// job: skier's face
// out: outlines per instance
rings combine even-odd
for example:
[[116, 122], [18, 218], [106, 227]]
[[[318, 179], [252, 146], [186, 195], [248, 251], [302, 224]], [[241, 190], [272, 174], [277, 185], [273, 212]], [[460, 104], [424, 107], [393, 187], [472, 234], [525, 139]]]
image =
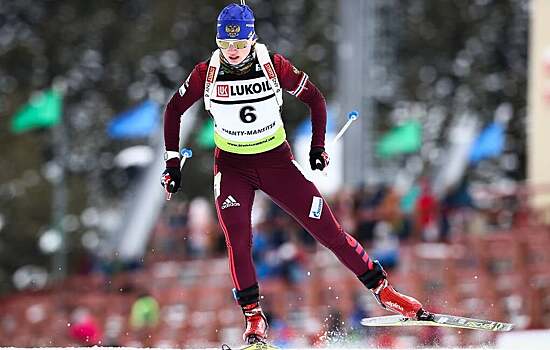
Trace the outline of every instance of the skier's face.
[[252, 40], [219, 40], [218, 38], [217, 43], [219, 48], [227, 61], [228, 62], [233, 65], [236, 65], [240, 63], [247, 57], [251, 50], [252, 45], [254, 41]]

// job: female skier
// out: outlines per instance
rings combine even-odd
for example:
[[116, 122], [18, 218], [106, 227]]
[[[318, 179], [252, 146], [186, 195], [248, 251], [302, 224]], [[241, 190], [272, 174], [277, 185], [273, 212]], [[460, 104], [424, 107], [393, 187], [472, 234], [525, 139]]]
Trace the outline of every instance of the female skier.
[[225, 236], [231, 275], [234, 286], [233, 293], [244, 314], [246, 325], [243, 338], [246, 343], [264, 342], [267, 337], [268, 323], [259, 303], [259, 287], [252, 258], [251, 210], [256, 190], [262, 190], [277, 204], [296, 219], [305, 229], [339, 258], [374, 295], [382, 307], [410, 318], [420, 317], [425, 313], [417, 299], [396, 292], [388, 282], [386, 273], [377, 260], [373, 261], [359, 243], [343, 230], [315, 185], [304, 177], [294, 158], [288, 143], [281, 113], [283, 89], [310, 107], [312, 122], [312, 137], [309, 158], [311, 169], [323, 170], [330, 161], [324, 148], [326, 119], [325, 99], [318, 89], [308, 78], [307, 74], [297, 69], [283, 55], [268, 52], [266, 46], [257, 42], [253, 12], [247, 5], [229, 4], [218, 15], [216, 41], [218, 48], [207, 61], [198, 63], [183, 84], [167, 104], [164, 116], [165, 157], [166, 168], [160, 181], [168, 192], [175, 193], [180, 187], [181, 175], [179, 153], [180, 116], [196, 101], [203, 97], [205, 107], [215, 122], [214, 196], [218, 219]]

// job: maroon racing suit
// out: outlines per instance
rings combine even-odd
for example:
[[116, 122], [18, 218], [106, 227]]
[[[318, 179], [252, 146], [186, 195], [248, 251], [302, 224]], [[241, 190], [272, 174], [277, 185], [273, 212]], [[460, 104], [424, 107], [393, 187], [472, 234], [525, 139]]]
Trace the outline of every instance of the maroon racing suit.
[[[215, 148], [214, 176], [219, 182], [215, 189], [215, 204], [220, 225], [225, 235], [232, 280], [237, 291], [253, 290], [247, 300], [246, 294], [241, 301], [237, 296], [238, 304], [245, 305], [258, 300], [257, 279], [252, 258], [252, 244], [251, 211], [256, 190], [262, 190], [278, 205], [297, 220], [303, 227], [321, 243], [332, 251], [346, 267], [359, 277], [371, 274], [376, 275], [376, 281], [382, 277], [381, 272], [374, 273], [373, 262], [360, 244], [351, 236], [344, 231], [315, 185], [305, 178], [294, 158], [289, 145], [286, 141], [279, 146], [266, 152], [254, 154], [240, 154], [232, 153]], [[326, 115], [325, 99], [314, 84], [309, 81], [306, 74], [298, 70], [285, 58], [275, 53], [272, 58], [277, 76], [283, 89], [297, 97], [310, 108], [312, 121], [312, 137], [311, 146], [324, 146]], [[179, 146], [180, 117], [191, 105], [203, 96], [208, 62], [202, 62], [197, 64], [184, 84], [184, 94], [176, 92], [167, 105], [164, 118], [164, 133], [166, 150], [177, 151]], [[167, 166], [178, 166], [179, 159], [172, 159], [167, 162]], [[238, 75], [231, 77], [227, 76], [223, 79], [245, 79]]]

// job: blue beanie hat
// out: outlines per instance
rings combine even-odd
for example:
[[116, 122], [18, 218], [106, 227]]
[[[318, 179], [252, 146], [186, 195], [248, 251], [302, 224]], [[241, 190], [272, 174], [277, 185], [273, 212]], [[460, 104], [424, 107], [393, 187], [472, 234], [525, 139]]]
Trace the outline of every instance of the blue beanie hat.
[[256, 37], [254, 26], [255, 19], [252, 10], [246, 5], [230, 4], [223, 9], [220, 13], [217, 20], [217, 39], [255, 39]]

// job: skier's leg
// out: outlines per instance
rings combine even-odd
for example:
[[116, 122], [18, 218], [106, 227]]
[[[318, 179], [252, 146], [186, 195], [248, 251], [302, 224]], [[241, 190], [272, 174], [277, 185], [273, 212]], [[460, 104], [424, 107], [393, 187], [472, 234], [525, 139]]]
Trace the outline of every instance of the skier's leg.
[[371, 260], [361, 244], [350, 235], [345, 232], [337, 221], [324, 199], [314, 184], [305, 178], [296, 162], [292, 161], [277, 167], [266, 169], [258, 169], [260, 174], [261, 188], [268, 195], [282, 208], [291, 215], [311, 234], [321, 243], [334, 252], [341, 262], [357, 275], [363, 284], [372, 291], [383, 307], [392, 311], [400, 313], [408, 317], [415, 317], [423, 306], [415, 299], [398, 293], [387, 283], [387, 275], [378, 262]]
[[251, 210], [254, 197], [254, 188], [245, 174], [238, 170], [231, 167], [214, 165], [214, 193], [216, 210], [219, 222], [225, 237], [231, 275], [232, 280], [234, 285], [237, 290], [243, 290], [257, 284], [256, 274], [252, 259], [251, 249], [252, 243], [251, 220]]
[[272, 167], [264, 169], [258, 169], [260, 176], [261, 184], [260, 188], [275, 201], [275, 203], [291, 215], [317, 240], [332, 251], [342, 263], [358, 276], [365, 273], [373, 268], [373, 263], [364, 249], [353, 237], [345, 232], [335, 218], [331, 210], [315, 185], [304, 177], [294, 161], [290, 161], [277, 167]]
[[246, 328], [242, 338], [248, 343], [265, 340], [267, 336], [267, 320], [259, 304], [259, 289], [252, 257], [251, 211], [255, 192], [254, 177], [255, 173], [247, 169], [237, 169], [232, 167], [216, 164], [214, 168], [214, 192], [216, 209], [219, 222], [225, 236], [231, 275], [234, 286], [234, 296], [237, 302], [241, 307], [245, 318]]

